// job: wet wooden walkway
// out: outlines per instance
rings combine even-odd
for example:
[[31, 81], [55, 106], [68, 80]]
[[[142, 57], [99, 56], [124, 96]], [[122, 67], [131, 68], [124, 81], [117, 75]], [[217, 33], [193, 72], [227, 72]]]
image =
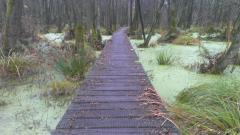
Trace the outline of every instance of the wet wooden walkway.
[[[164, 117], [156, 117], [152, 112], [157, 109], [147, 104], [145, 100], [141, 100], [140, 95], [144, 94], [148, 88], [153, 88], [147, 77], [140, 63], [137, 62], [138, 58], [130, 44], [129, 40], [126, 34], [126, 28], [114, 33], [111, 42], [104, 48], [103, 52], [89, 73], [82, 87], [77, 92], [76, 96], [69, 107], [67, 111], [59, 123], [56, 129], [52, 134], [55, 135], [166, 135], [175, 135], [179, 134], [177, 128], [169, 120]], [[162, 111], [161, 114], [166, 112], [163, 106], [157, 106]]]

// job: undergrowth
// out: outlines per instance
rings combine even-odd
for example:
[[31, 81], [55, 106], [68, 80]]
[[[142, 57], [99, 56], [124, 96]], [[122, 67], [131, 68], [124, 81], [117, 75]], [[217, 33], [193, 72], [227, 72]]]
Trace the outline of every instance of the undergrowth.
[[14, 54], [7, 56], [3, 55], [3, 52], [0, 56], [0, 77], [9, 78], [21, 78], [25, 75], [30, 74], [34, 69], [35, 65], [32, 57], [30, 56], [26, 56], [22, 55]]
[[190, 88], [183, 91], [177, 96], [175, 104], [170, 108], [172, 115], [175, 120], [180, 126], [184, 133], [189, 134], [211, 134], [216, 135], [214, 134], [225, 135], [236, 135], [240, 134], [240, 83], [236, 81], [226, 82], [222, 81], [211, 84], [206, 84]]

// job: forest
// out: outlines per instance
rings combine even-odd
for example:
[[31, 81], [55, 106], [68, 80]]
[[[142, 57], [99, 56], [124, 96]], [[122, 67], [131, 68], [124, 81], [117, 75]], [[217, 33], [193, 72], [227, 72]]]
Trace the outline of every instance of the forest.
[[[137, 95], [148, 104], [162, 104], [166, 109], [166, 113], [156, 112], [161, 110], [160, 106], [154, 110], [154, 116], [168, 119], [179, 129], [179, 134], [188, 135], [240, 135], [240, 25], [240, 0], [234, 0], [0, 0], [0, 135], [45, 135], [52, 134], [67, 110], [75, 100], [89, 79], [99, 60], [109, 58], [108, 62], [112, 62], [112, 66], [121, 69], [122, 73], [127, 73], [128, 69], [121, 68], [113, 64], [115, 60], [119, 62], [125, 61], [124, 67], [132, 59], [131, 55], [121, 55], [122, 52], [129, 53], [133, 52], [139, 60], [133, 62], [142, 66], [147, 77], [154, 88], [149, 92]], [[122, 42], [131, 46], [124, 49], [119, 47], [119, 55], [114, 45]], [[130, 78], [135, 75], [126, 75], [132, 83], [132, 87], [136, 85], [135, 80]], [[127, 33], [128, 39], [119, 36], [118, 31]], [[117, 87], [124, 87], [118, 79], [119, 84], [113, 84]], [[172, 134], [159, 132], [153, 134], [168, 135]], [[109, 73], [116, 74], [113, 68]], [[100, 77], [107, 76], [101, 73]], [[114, 135], [119, 133], [108, 133]], [[128, 99], [129, 95], [124, 97]]]

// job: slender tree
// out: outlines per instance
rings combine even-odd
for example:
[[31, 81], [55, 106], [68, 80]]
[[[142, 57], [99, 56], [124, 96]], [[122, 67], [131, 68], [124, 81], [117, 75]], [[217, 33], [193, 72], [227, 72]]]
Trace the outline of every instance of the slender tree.
[[150, 32], [149, 30], [148, 35], [146, 39], [142, 45], [139, 46], [144, 48], [148, 47], [148, 45], [152, 36], [153, 36], [154, 32], [154, 28], [158, 27], [156, 25], [158, 24], [160, 17], [161, 12], [160, 14], [160, 12], [164, 4], [165, 0], [161, 0], [161, 1], [158, 5], [156, 10], [156, 14], [155, 15], [154, 20], [150, 27]]
[[23, 9], [23, 0], [7, 0], [7, 7], [6, 16], [3, 33], [3, 43], [2, 48], [3, 46], [3, 52], [6, 54], [8, 54], [10, 50], [16, 48], [16, 45], [19, 40], [20, 40], [22, 32], [22, 24], [21, 20]]
[[139, 0], [137, 0], [137, 6], [139, 14], [140, 21], [142, 33], [144, 41], [145, 43], [146, 40], [145, 31], [143, 19], [141, 5], [141, 1]]

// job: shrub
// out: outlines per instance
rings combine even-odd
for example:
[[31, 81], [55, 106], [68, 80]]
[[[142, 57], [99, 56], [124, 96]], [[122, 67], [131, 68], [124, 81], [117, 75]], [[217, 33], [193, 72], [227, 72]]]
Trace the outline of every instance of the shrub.
[[194, 134], [198, 133], [199, 134], [230, 134], [232, 135], [240, 133], [240, 112], [239, 108], [240, 94], [240, 83], [236, 82], [221, 82], [223, 81], [211, 84], [207, 84], [194, 87], [187, 89], [180, 93], [177, 97], [176, 102], [170, 109], [175, 119], [184, 130], [189, 133]]
[[175, 40], [174, 39], [172, 43], [174, 44], [183, 45], [200, 45], [201, 43], [201, 41], [199, 39], [191, 37], [192, 36], [184, 35], [179, 35]]
[[10, 77], [14, 78], [18, 77], [20, 78], [28, 72], [29, 74], [29, 71], [33, 71], [33, 68], [35, 64], [31, 61], [31, 58], [24, 56], [22, 56], [14, 54], [10, 56], [6, 56], [2, 55], [0, 59], [0, 76], [3, 77]]
[[73, 83], [69, 81], [65, 80], [61, 81], [54, 81], [49, 84], [49, 88], [50, 88], [49, 94], [52, 96], [58, 96], [67, 95], [71, 95], [73, 94], [76, 87], [77, 86]]
[[169, 51], [163, 50], [161, 51], [160, 51], [159, 55], [157, 57], [157, 61], [159, 65], [170, 65], [173, 61], [173, 57], [170, 53]]

